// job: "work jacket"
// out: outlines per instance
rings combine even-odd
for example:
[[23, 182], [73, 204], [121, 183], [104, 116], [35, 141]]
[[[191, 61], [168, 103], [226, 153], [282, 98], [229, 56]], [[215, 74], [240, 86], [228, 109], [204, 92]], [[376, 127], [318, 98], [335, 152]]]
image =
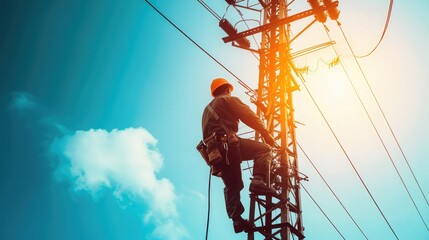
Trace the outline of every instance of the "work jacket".
[[[209, 104], [219, 116], [222, 122], [232, 131], [236, 133], [238, 132], [238, 125], [240, 120], [245, 124], [263, 135], [268, 135], [268, 132], [265, 128], [262, 122], [254, 112], [245, 104], [238, 98], [233, 96], [227, 95], [221, 95], [214, 98]], [[206, 106], [202, 118], [202, 122], [203, 138], [205, 139], [210, 136], [214, 132], [216, 132], [224, 130], [218, 120], [217, 121]]]

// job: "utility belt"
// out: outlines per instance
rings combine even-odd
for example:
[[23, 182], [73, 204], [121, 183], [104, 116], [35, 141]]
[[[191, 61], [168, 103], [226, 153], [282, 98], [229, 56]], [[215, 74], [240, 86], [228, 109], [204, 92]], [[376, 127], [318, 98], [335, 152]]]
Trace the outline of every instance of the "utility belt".
[[196, 147], [205, 161], [207, 165], [211, 167], [212, 171], [212, 175], [216, 176], [221, 177], [223, 173], [222, 172], [224, 168], [233, 163], [242, 163], [241, 154], [239, 146], [239, 139], [237, 135], [232, 132], [228, 134], [222, 131], [218, 132], [215, 132], [205, 139], [201, 141]]

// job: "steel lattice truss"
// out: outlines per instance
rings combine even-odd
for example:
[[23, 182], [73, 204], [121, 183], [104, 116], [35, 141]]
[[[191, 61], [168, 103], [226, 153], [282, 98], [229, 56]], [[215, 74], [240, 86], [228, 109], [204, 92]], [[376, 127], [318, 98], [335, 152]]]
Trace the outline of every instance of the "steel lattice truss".
[[[250, 96], [252, 102], [256, 104], [259, 117], [265, 121], [268, 130], [275, 139], [278, 146], [274, 149], [269, 180], [271, 185], [278, 191], [280, 196], [276, 197], [251, 195], [249, 220], [256, 225], [248, 234], [248, 239], [253, 240], [256, 234], [262, 234], [265, 239], [304, 239], [304, 229], [302, 219], [300, 192], [300, 178], [298, 168], [297, 145], [295, 131], [295, 126], [293, 98], [293, 92], [300, 89], [292, 73], [299, 74], [291, 59], [333, 44], [333, 41], [302, 50], [292, 55], [290, 51], [290, 44], [316, 21], [326, 22], [326, 11], [332, 20], [337, 20], [339, 13], [337, 9], [338, 1], [326, 0], [321, 1], [317, 0], [307, 0], [312, 9], [288, 16], [288, 5], [287, 0], [257, 0], [263, 9], [263, 22], [260, 26], [240, 32], [224, 23], [222, 27], [229, 36], [223, 38], [224, 42], [233, 42], [234, 45], [260, 54], [260, 67], [258, 87], [257, 91], [252, 90], [246, 93]], [[316, 17], [313, 21], [290, 40], [289, 23], [299, 20], [310, 16]], [[261, 32], [261, 45], [259, 51], [254, 50], [249, 48], [249, 42], [243, 38]], [[256, 10], [252, 7], [258, 4], [249, 5], [249, 0], [227, 0], [229, 4], [246, 9]], [[260, 137], [257, 132], [254, 139], [258, 140]], [[241, 1], [248, 4], [240, 6]]]
[[[274, 157], [271, 166], [271, 183], [280, 193], [280, 198], [251, 195], [250, 220], [256, 224], [255, 232], [259, 232], [267, 239], [289, 239], [293, 236], [297, 239], [304, 239], [303, 230], [298, 170], [297, 151], [293, 102], [293, 92], [299, 88], [292, 75], [289, 64], [291, 59], [289, 48], [289, 37], [287, 25], [281, 25], [262, 32], [262, 37], [260, 55], [260, 67], [258, 93], [256, 102], [257, 108], [257, 113], [261, 118], [266, 120], [266, 125], [269, 131], [274, 137], [280, 148], [273, 153]], [[264, 10], [264, 24], [268, 24], [277, 20], [286, 18], [286, 1], [282, 0]], [[249, 232], [248, 239], [254, 239], [254, 232]], [[254, 211], [257, 204], [260, 211]]]

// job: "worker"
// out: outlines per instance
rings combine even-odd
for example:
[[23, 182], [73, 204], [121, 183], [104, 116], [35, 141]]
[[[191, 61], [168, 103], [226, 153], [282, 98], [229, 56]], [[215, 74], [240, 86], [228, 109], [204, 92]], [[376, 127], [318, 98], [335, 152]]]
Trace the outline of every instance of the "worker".
[[[202, 120], [202, 124], [203, 138], [206, 139], [214, 133], [225, 134], [228, 130], [221, 126], [225, 126], [237, 136], [242, 159], [231, 158], [228, 154], [221, 167], [221, 177], [225, 186], [224, 193], [227, 215], [233, 222], [234, 231], [237, 233], [248, 230], [254, 226], [241, 216], [244, 211], [240, 198], [240, 192], [244, 187], [242, 179], [242, 174], [240, 165], [242, 160], [254, 160], [253, 171], [253, 177], [249, 187], [249, 191], [254, 194], [265, 195], [276, 195], [276, 191], [271, 187], [266, 184], [269, 169], [269, 165], [272, 157], [271, 153], [271, 149], [276, 142], [266, 129], [262, 122], [252, 110], [238, 98], [230, 95], [234, 88], [228, 81], [223, 78], [215, 78], [211, 84], [211, 93], [214, 98], [209, 104], [219, 117], [218, 121], [211, 111], [206, 107], [203, 113]], [[243, 138], [239, 138], [236, 134], [238, 131], [238, 125], [240, 120], [245, 124], [260, 133], [264, 139], [265, 143]]]

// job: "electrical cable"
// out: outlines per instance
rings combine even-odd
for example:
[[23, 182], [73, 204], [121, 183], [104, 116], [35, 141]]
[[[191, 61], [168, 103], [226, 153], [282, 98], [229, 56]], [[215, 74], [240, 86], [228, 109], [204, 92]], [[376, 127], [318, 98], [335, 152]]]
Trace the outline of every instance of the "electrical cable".
[[390, 223], [387, 219], [380, 207], [362, 178], [347, 153], [345, 149], [339, 140], [325, 116], [311, 93], [308, 88], [305, 80], [302, 74], [298, 73], [295, 67], [291, 61], [290, 60], [290, 65], [293, 70], [298, 77], [299, 77], [311, 99], [315, 105], [325, 122], [342, 150], [346, 157], [348, 161], [351, 165], [354, 171], [367, 192], [380, 213], [392, 232], [398, 240], [400, 240], [399, 239], [396, 233]]
[[[239, 22], [243, 21], [245, 24], [248, 30], [250, 30], [250, 28], [243, 16], [243, 15], [239, 9], [234, 5], [235, 6], [233, 6], [236, 11], [237, 11], [240, 16], [242, 20], [240, 21]], [[258, 49], [260, 49], [260, 46], [255, 37], [253, 33], [252, 36], [252, 37]], [[255, 53], [251, 51], [251, 52], [258, 61], [260, 60], [256, 55]], [[238, 23], [238, 21], [235, 25], [235, 27]], [[260, 23], [259, 20], [258, 22]], [[256, 19], [255, 21], [257, 21]]]
[[381, 36], [378, 43], [377, 44], [368, 54], [362, 55], [361, 56], [353, 55], [357, 58], [362, 58], [366, 57], [370, 55], [377, 49], [381, 42], [386, 32], [390, 21], [392, 9], [393, 7], [393, 0], [390, 0], [390, 2], [387, 16], [384, 28]]
[[[244, 22], [251, 21], [259, 23], [259, 25], [261, 24], [259, 20], [255, 19], [247, 19], [241, 18], [243, 19], [235, 23], [234, 28], [236, 28], [236, 27], [239, 23]], [[247, 27], [249, 29], [250, 29], [248, 25]]]
[[323, 61], [323, 63], [327, 64], [324, 62], [322, 58], [319, 58], [317, 62], [316, 68], [313, 70], [311, 68], [307, 68], [307, 70], [313, 73], [314, 73], [318, 70], [320, 61]]
[[250, 131], [244, 132], [236, 135], [241, 136], [248, 134], [253, 133], [254, 133], [254, 130], [252, 130]]
[[[308, 67], [308, 71], [313, 72], [311, 73], [315, 73], [319, 68], [319, 66], [320, 62], [321, 62], [330, 68], [334, 65], [333, 61], [329, 62], [324, 61], [322, 58], [319, 58], [317, 62], [316, 68], [313, 70], [309, 68]], [[338, 58], [339, 60], [339, 55]]]
[[228, 5], [225, 10], [225, 12], [222, 17], [222, 19], [225, 18], [225, 17], [228, 12], [229, 7], [233, 6], [232, 5]]
[[338, 229], [335, 225], [331, 220], [320, 206], [312, 196], [307, 190], [301, 182], [302, 189], [303, 188], [308, 195], [316, 205], [323, 214], [335, 229], [340, 236], [345, 240], [345, 238]]
[[[214, 57], [209, 53], [202, 47], [197, 43], [183, 31], [168, 18], [153, 5], [147, 0], [144, 1], [149, 5], [159, 14], [166, 20], [189, 40], [213, 60], [217, 63], [228, 72], [237, 79], [240, 84], [250, 92], [254, 93], [255, 96], [256, 92], [252, 89], [247, 85], [231, 71], [227, 68]], [[208, 234], [209, 223], [210, 205], [210, 191], [211, 175], [211, 171], [210, 169], [209, 188], [209, 192], [208, 209], [208, 213], [206, 231], [206, 240], [207, 240]]]
[[[238, 80], [239, 84], [240, 84], [247, 90], [246, 94], [247, 94], [251, 97], [256, 95], [256, 92], [252, 89], [239, 78], [231, 71], [221, 63], [214, 57], [209, 53], [189, 36], [176, 25], [153, 5], [147, 0], [143, 0], [168, 22], [187, 38], [189, 40], [207, 55], [219, 65]], [[208, 205], [208, 212], [206, 230], [206, 240], [207, 240], [208, 236], [209, 223], [210, 205], [210, 196], [209, 194]], [[210, 169], [209, 188], [209, 192], [210, 194], [211, 176], [211, 171]], [[253, 93], [253, 95], [249, 95], [249, 93]]]
[[331, 187], [320, 172], [313, 162], [306, 153], [298, 142], [297, 143], [297, 144], [300, 149], [303, 153], [304, 155], [311, 164], [323, 181], [328, 188], [345, 211], [351, 219], [355, 225], [366, 239], [368, 239], [368, 238], [365, 234], [361, 228], [355, 220], [351, 215], [342, 202], [339, 198], [335, 193]]
[[[239, 83], [248, 90], [248, 93], [252, 92], [252, 93], [256, 94], [255, 91], [248, 86], [239, 78], [232, 72], [221, 63], [209, 53], [197, 43], [185, 33], [176, 25], [163, 14], [154, 6], [147, 0], [144, 1], [148, 3], [148, 4], [166, 20], [172, 25], [180, 32], [205, 53], [223, 68], [238, 80]], [[355, 168], [353, 164], [352, 165], [353, 167], [364, 185], [367, 191], [370, 195], [383, 217], [398, 240], [398, 238], [396, 234], [385, 217], [375, 200], [372, 196], [368, 189]], [[341, 148], [342, 148], [345, 153], [345, 151], [335, 134], [334, 135], [335, 137], [340, 144]], [[328, 125], [332, 132], [332, 129], [328, 122]], [[351, 163], [350, 159], [349, 159], [347, 154], [346, 153], [347, 158], [348, 158], [350, 163]], [[322, 115], [326, 122], [326, 118]], [[317, 107], [320, 112], [320, 109], [317, 105]], [[314, 102], [314, 98], [311, 96], [313, 100]], [[304, 82], [303, 80], [304, 84], [305, 86], [305, 80]], [[306, 86], [307, 92], [308, 90]], [[302, 76], [299, 77], [303, 78]]]
[[208, 189], [208, 210], [207, 214], [206, 231], [205, 240], [208, 240], [209, 225], [210, 215], [210, 202], [211, 194], [210, 196], [211, 188], [211, 181], [212, 171], [211, 167], [209, 172]]
[[292, 4], [295, 0], [293, 0], [287, 4], [287, 7]]
[[[168, 18], [159, 10], [147, 0], [143, 0], [160, 15], [175, 28], [183, 35], [201, 50], [207, 55], [214, 61], [229, 73], [235, 78], [237, 79], [238, 83], [244, 87], [247, 91], [246, 94], [250, 96], [252, 98], [258, 94], [244, 82], [230, 70], [212, 55], [206, 50], [196, 42], [188, 35], [181, 29]], [[251, 92], [254, 95], [250, 95]]]
[[[227, 12], [230, 5], [229, 4], [224, 15], [221, 17], [211, 8], [202, 0], [196, 0], [204, 7], [219, 21], [224, 18]], [[241, 21], [245, 21], [240, 11], [234, 6], [235, 10], [236, 9], [243, 20]], [[252, 51], [250, 51], [255, 58], [259, 61], [259, 59], [256, 54]], [[258, 47], [259, 49], [259, 46], [254, 36], [252, 34], [253, 39], [254, 39], [256, 44]], [[248, 28], [249, 29], [250, 29], [246, 22], [245, 23]], [[255, 21], [257, 21], [256, 19]], [[239, 22], [241, 22], [240, 20]], [[235, 26], [234, 27], [235, 29]]]
[[[402, 177], [393, 159], [376, 126], [367, 109], [364, 104], [351, 79], [344, 66], [342, 62], [341, 61], [341, 65], [348, 78], [348, 80], [352, 87], [357, 97], [367, 116], [370, 121], [373, 128], [376, 133], [377, 136], [389, 158], [400, 180], [412, 202], [422, 221], [428, 231], [429, 231], [428, 225], [426, 223], [419, 209], [416, 204], [414, 199], [411, 194]], [[329, 38], [330, 40], [331, 38], [327, 28], [325, 25], [325, 30]], [[332, 46], [334, 50], [338, 57], [338, 53], [336, 50], [334, 46]]]
[[[428, 200], [419, 183], [403, 150], [391, 126], [381, 106], [378, 101], [378, 99], [375, 94], [361, 66], [359, 62], [355, 56], [354, 58], [355, 60], [360, 70], [360, 71], [364, 78], [366, 82], [366, 84], [370, 91], [388, 127], [397, 145], [400, 150], [403, 157], [409, 169], [412, 174], [415, 181], [419, 188], [419, 189], [423, 196], [428, 206], [429, 204]], [[349, 48], [353, 55], [354, 57], [355, 55], [353, 49], [352, 49], [347, 37], [342, 29], [341, 25], [338, 21], [338, 25], [347, 43]]]
[[211, 8], [202, 0], [196, 0], [205, 8], [219, 21], [221, 21], [221, 17]]

